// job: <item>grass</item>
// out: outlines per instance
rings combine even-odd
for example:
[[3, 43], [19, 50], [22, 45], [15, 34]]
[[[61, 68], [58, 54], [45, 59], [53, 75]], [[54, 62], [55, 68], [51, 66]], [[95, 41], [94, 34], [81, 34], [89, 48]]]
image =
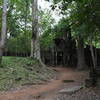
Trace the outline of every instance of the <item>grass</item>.
[[43, 83], [43, 82], [48, 80], [53, 77], [54, 73], [53, 70], [50, 69], [46, 67], [44, 67], [37, 61], [30, 58], [16, 57], [3, 57], [2, 64], [2, 66], [0, 68], [0, 91], [5, 90], [9, 90], [13, 88], [14, 88], [27, 84], [38, 84]]

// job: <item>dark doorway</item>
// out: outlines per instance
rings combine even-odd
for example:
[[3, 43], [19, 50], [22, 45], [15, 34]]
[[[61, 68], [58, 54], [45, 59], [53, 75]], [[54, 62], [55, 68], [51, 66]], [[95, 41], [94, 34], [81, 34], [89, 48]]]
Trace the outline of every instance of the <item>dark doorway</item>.
[[57, 59], [57, 63], [58, 61], [57, 65], [63, 65], [63, 52], [58, 52]]
[[54, 59], [55, 62], [53, 63], [56, 65], [63, 65], [63, 61], [64, 63], [63, 58], [63, 52], [59, 51], [60, 52], [55, 52]]

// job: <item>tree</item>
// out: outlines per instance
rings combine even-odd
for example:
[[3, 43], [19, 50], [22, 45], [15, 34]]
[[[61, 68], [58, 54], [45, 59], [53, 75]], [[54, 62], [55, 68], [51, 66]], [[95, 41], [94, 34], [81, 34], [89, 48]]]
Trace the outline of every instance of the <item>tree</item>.
[[0, 65], [1, 63], [1, 62], [3, 54], [5, 44], [6, 36], [6, 26], [7, 22], [6, 24], [7, 12], [7, 4], [8, 0], [4, 0], [3, 3], [2, 17], [2, 31], [0, 37]]
[[40, 16], [39, 21], [39, 27], [40, 31], [39, 29], [40, 33], [40, 39], [39, 37], [40, 41], [40, 46], [44, 51], [44, 49], [48, 49], [52, 43], [53, 40], [55, 35], [53, 31], [52, 32], [53, 29], [55, 20], [53, 18], [50, 10], [42, 10], [44, 11], [40, 10], [39, 13], [39, 18]]
[[39, 26], [40, 30], [39, 30], [41, 34], [48, 30], [49, 28], [54, 26], [55, 21], [53, 17], [52, 18], [52, 14], [51, 11], [47, 9], [48, 10], [39, 10]]
[[[59, 6], [60, 9], [62, 14], [65, 15], [69, 15], [69, 19], [71, 24], [71, 28], [74, 33], [76, 33], [76, 39], [78, 40], [77, 43], [79, 44], [81, 41], [82, 45], [77, 45], [80, 46], [81, 50], [78, 46], [78, 50], [79, 50], [81, 51], [77, 53], [82, 53], [77, 55], [82, 55], [81, 56], [81, 58], [84, 58], [84, 50], [82, 50], [83, 46], [84, 48], [85, 42], [85, 41], [89, 40], [87, 39], [91, 40], [91, 36], [92, 36], [92, 39], [91, 43], [88, 44], [93, 45], [93, 41], [95, 40], [93, 37], [94, 37], [97, 35], [93, 33], [97, 33], [94, 31], [98, 30], [99, 31], [100, 22], [99, 24], [98, 20], [100, 20], [100, 14], [98, 13], [100, 9], [99, 5], [100, 3], [100, 1], [96, 0], [54, 0], [55, 3], [61, 2]], [[78, 60], [80, 64], [77, 64], [82, 66], [79, 68], [84, 68], [85, 61], [83, 61], [85, 59], [80, 59], [79, 56], [78, 56]], [[93, 60], [94, 59], [93, 56], [94, 58], [93, 54], [94, 56], [93, 51], [91, 47], [91, 52]], [[84, 64], [80, 63], [82, 62], [82, 60]], [[52, 7], [55, 8], [55, 5]], [[92, 61], [94, 62], [96, 61]]]
[[[27, 57], [30, 53], [30, 46], [29, 44], [31, 39], [32, 23], [31, 25], [32, 21], [31, 12], [30, 6], [31, 8], [31, 0], [25, 1], [27, 0], [9, 0], [9, 6], [7, 10], [7, 32], [8, 34], [6, 35], [10, 37], [7, 37], [5, 49], [6, 54], [9, 54], [10, 52], [10, 56], [12, 54], [13, 56], [13, 54], [17, 56], [18, 55], [20, 54], [22, 56], [26, 56], [27, 54]], [[23, 48], [28, 48], [26, 49]], [[27, 8], [27, 12], [26, 10]]]
[[36, 59], [41, 61], [40, 52], [39, 38], [38, 24], [38, 0], [33, 0], [32, 3], [32, 34], [31, 47], [31, 55], [30, 56], [35, 58]]
[[[84, 39], [82, 33], [83, 35], [81, 28], [79, 24], [80, 24], [80, 20], [78, 15], [80, 15], [76, 12], [79, 10], [77, 6], [77, 3], [72, 0], [54, 0], [55, 3], [61, 2], [60, 5], [58, 5], [61, 11], [61, 14], [67, 17], [66, 19], [69, 20], [71, 31], [72, 36], [74, 37], [75, 36], [76, 41], [77, 39], [77, 58], [78, 62], [77, 63], [77, 67], [78, 69], [82, 69], [85, 68], [86, 64], [85, 64], [84, 49]], [[76, 35], [73, 35], [73, 31], [75, 34]], [[55, 6], [52, 7], [55, 8]]]
[[78, 60], [77, 67], [80, 71], [81, 70], [85, 68], [86, 68], [85, 58], [84, 51], [84, 42], [83, 37], [79, 35], [77, 41], [77, 58]]
[[[9, 54], [7, 55], [11, 54], [9, 55], [24, 56], [29, 55], [31, 50], [30, 51], [30, 46], [29, 44], [31, 40], [32, 26], [32, 20], [31, 11], [30, 7], [31, 9], [31, 4], [32, 4], [31, 0], [25, 1], [27, 0], [18, 0], [20, 1], [13, 0], [9, 0], [9, 5], [7, 15], [7, 29], [9, 37], [7, 37], [5, 52], [6, 52], [6, 55]], [[42, 9], [39, 9], [39, 15], [38, 13], [39, 19], [38, 18], [39, 22], [38, 20], [39, 29], [39, 33], [41, 33], [41, 34], [49, 28], [50, 25], [54, 23], [54, 19], [50, 16], [52, 16], [49, 10], [42, 11]], [[22, 5], [26, 5], [24, 6], [22, 8]], [[1, 16], [1, 12], [0, 10], [0, 14]], [[39, 39], [41, 36], [40, 34]]]

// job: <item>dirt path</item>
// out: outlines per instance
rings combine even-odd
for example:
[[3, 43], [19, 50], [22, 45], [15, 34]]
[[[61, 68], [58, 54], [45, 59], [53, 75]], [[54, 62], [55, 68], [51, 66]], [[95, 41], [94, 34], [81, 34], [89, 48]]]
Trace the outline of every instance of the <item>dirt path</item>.
[[[56, 92], [57, 91], [66, 85], [66, 86], [70, 87], [69, 86], [77, 84], [79, 85], [82, 84], [87, 75], [87, 73], [85, 72], [80, 72], [67, 68], [54, 68], [59, 72], [59, 76], [58, 79], [53, 80], [53, 79], [47, 84], [40, 85], [36, 85], [28, 86], [23, 89], [14, 91], [10, 91], [5, 93], [1, 93], [0, 96], [0, 100], [53, 100], [52, 97]], [[68, 81], [68, 79], [71, 80], [75, 80], [75, 82], [73, 83], [68, 83], [64, 84], [62, 81], [67, 79]]]

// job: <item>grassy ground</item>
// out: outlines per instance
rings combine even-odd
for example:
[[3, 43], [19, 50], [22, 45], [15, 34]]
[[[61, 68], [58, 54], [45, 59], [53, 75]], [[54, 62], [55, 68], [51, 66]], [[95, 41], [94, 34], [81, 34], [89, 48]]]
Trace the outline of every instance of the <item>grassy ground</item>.
[[0, 88], [1, 92], [3, 90], [8, 90], [12, 88], [14, 88], [27, 84], [36, 84], [46, 81], [52, 77], [53, 77], [54, 73], [52, 70], [47, 68], [48, 67], [43, 67], [39, 62], [30, 58], [16, 57], [3, 57], [2, 66], [0, 68]]

